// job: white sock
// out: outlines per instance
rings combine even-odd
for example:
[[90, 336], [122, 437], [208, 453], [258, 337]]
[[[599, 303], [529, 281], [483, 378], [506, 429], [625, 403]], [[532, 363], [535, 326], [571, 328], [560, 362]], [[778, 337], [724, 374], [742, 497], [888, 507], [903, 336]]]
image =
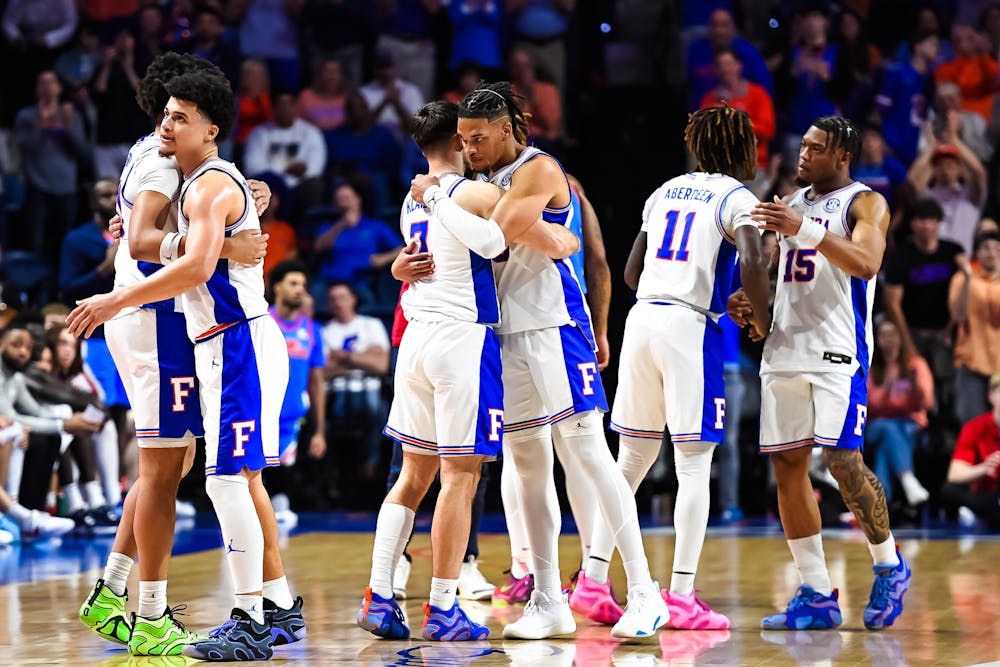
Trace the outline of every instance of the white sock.
[[810, 586], [818, 592], [824, 595], [830, 595], [832, 590], [820, 533], [807, 537], [787, 540], [790, 549], [799, 575], [801, 584]]
[[84, 484], [83, 490], [87, 500], [87, 504], [90, 509], [95, 509], [103, 507], [108, 504], [104, 495], [100, 481], [93, 480]]
[[581, 568], [587, 566], [591, 548], [591, 540], [594, 534], [599, 512], [584, 472], [580, 470], [577, 459], [565, 451], [565, 442], [559, 429], [554, 429], [552, 433], [555, 450], [565, 472], [565, 489], [570, 506], [580, 539], [581, 547]]
[[118, 473], [119, 466], [118, 433], [113, 420], [108, 420], [102, 430], [95, 438], [94, 444], [95, 462], [106, 503], [113, 507], [118, 505], [122, 496]]
[[369, 586], [375, 594], [383, 598], [389, 598], [393, 596], [392, 588], [393, 570], [402, 553], [413, 526], [414, 511], [404, 506], [392, 503], [383, 503], [378, 514], [374, 544], [372, 554], [372, 565]]
[[235, 594], [235, 607], [244, 611], [256, 622], [261, 624], [264, 622], [263, 609], [263, 596], [260, 594]]
[[7, 510], [6, 515], [16, 522], [22, 530], [26, 530], [30, 529], [31, 519], [31, 511], [14, 501]]
[[286, 610], [290, 608], [295, 604], [289, 588], [286, 577], [282, 577], [268, 581], [263, 582], [263, 597], [274, 603], [278, 608]]
[[133, 565], [133, 559], [127, 555], [115, 552], [111, 552], [108, 557], [103, 577], [104, 582], [114, 594], [120, 596], [125, 593], [127, 579]]
[[[206, 481], [206, 490], [214, 506], [220, 525], [223, 538], [223, 548], [228, 562], [234, 589], [238, 596], [260, 598], [263, 587], [263, 564], [264, 542], [262, 529], [249, 488], [249, 480], [241, 475], [208, 475]], [[262, 614], [262, 603], [258, 603], [258, 609]], [[249, 605], [245, 610], [252, 613]], [[238, 608], [245, 608], [236, 603]]]
[[530, 549], [528, 543], [522, 504], [517, 489], [517, 475], [512, 457], [509, 451], [509, 446], [506, 441], [503, 446], [503, 456], [501, 476], [501, 495], [510, 545], [511, 555], [511, 574], [519, 580], [530, 572]]
[[14, 445], [11, 450], [8, 465], [7, 479], [4, 481], [8, 495], [15, 501], [19, 498], [19, 492], [23, 471], [23, 466], [26, 450]]
[[709, 511], [711, 466], [715, 444], [707, 442], [674, 443], [674, 457], [678, 486], [674, 515], [674, 522], [676, 533], [670, 592], [678, 595], [687, 596], [693, 591], [695, 577], [704, 541]]
[[[595, 411], [584, 414], [576, 415], [555, 426], [563, 431], [567, 454], [576, 458], [592, 489], [596, 493], [601, 516], [621, 554], [627, 577], [629, 590], [652, 583], [639, 527], [634, 494], [620, 469], [615, 466], [605, 439], [602, 415]], [[600, 557], [595, 548], [593, 539], [590, 550]]]
[[[619, 441], [619, 452], [617, 464], [634, 494], [657, 458], [661, 441], [644, 439], [621, 435]], [[586, 573], [587, 577], [599, 583], [603, 583], [607, 581], [608, 566], [614, 551], [614, 538], [603, 520], [599, 520], [595, 526], [590, 548], [592, 558], [587, 561]], [[593, 505], [596, 511], [597, 505], [595, 501]]]
[[77, 511], [88, 508], [84, 500], [78, 485], [75, 481], [67, 484], [63, 488], [63, 496], [65, 501], [67, 514], [72, 514]]
[[167, 607], [167, 595], [166, 597], [167, 583], [166, 579], [158, 581], [139, 581], [139, 597], [137, 615], [149, 619], [155, 619], [162, 616]]
[[431, 583], [429, 604], [443, 611], [449, 611], [454, 605], [456, 600], [457, 580], [432, 577]]
[[891, 567], [895, 567], [899, 565], [899, 560], [893, 535], [890, 533], [888, 539], [881, 543], [876, 545], [869, 542], [868, 546], [873, 559], [873, 563], [878, 566]]

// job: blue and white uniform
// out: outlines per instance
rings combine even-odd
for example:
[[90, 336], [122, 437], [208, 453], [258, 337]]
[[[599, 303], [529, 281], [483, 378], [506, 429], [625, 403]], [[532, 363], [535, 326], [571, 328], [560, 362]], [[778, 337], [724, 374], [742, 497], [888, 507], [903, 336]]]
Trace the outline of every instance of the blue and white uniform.
[[[490, 258], [503, 250], [488, 233], [486, 223], [477, 223], [471, 233], [455, 235], [440, 220], [408, 195], [401, 208], [400, 227], [403, 238], [420, 240], [421, 252], [433, 252], [436, 269], [433, 277], [413, 283], [402, 295], [401, 305], [408, 324], [399, 349], [395, 375], [395, 393], [384, 433], [402, 443], [403, 449], [414, 453], [447, 456], [481, 455], [493, 460], [500, 451], [504, 425], [504, 404], [499, 341], [494, 329], [500, 320], [500, 307]], [[451, 194], [468, 182], [459, 175], [447, 174], [440, 177], [441, 187]]]
[[[185, 319], [175, 298], [140, 307], [125, 309], [105, 325], [105, 336], [131, 405], [140, 447], [171, 447], [188, 445], [191, 437], [204, 435], [192, 343], [187, 339]], [[179, 193], [181, 174], [174, 159], [161, 156], [159, 136], [154, 133], [139, 139], [131, 148], [120, 179], [116, 208], [123, 222], [122, 236], [115, 260], [115, 289], [120, 289], [136, 283], [160, 269], [162, 265], [135, 260], [128, 249], [133, 204], [142, 191], [156, 191], [169, 198], [173, 209]], [[167, 225], [173, 225], [172, 216]]]
[[[780, 261], [771, 332], [766, 340], [761, 367], [761, 390], [762, 396], [760, 450], [766, 453], [816, 445], [852, 449], [862, 448], [867, 414], [867, 377], [873, 347], [871, 317], [876, 281], [856, 278], [836, 266], [814, 248], [804, 247], [792, 236], [780, 239]], [[851, 238], [848, 211], [856, 196], [871, 189], [859, 182], [820, 196], [812, 196], [810, 187], [793, 194], [788, 205], [802, 212], [803, 216], [827, 227], [827, 234]]]
[[[568, 259], [554, 260], [527, 246], [515, 244], [494, 263], [501, 304], [502, 322], [499, 328], [503, 354], [503, 376], [505, 392], [505, 429], [509, 433], [556, 423], [575, 414], [598, 410], [607, 412], [607, 402], [595, 354], [596, 346], [588, 307], [572, 264]], [[547, 154], [533, 147], [526, 147], [514, 162], [482, 178], [508, 191], [514, 171], [530, 160]], [[567, 204], [560, 208], [545, 208], [541, 214], [544, 221], [571, 227], [573, 210], [569, 197], [571, 191], [567, 182]]]
[[290, 321], [281, 318], [276, 308], [272, 306], [269, 311], [284, 337], [288, 354], [289, 366], [288, 382], [280, 414], [279, 439], [279, 455], [282, 465], [292, 465], [296, 461], [298, 438], [302, 422], [310, 410], [309, 381], [312, 370], [325, 367], [322, 337], [319, 325], [304, 313], [294, 320]]
[[757, 226], [749, 216], [758, 199], [736, 179], [725, 175], [694, 172], [668, 180], [649, 197], [644, 207], [641, 230], [647, 233], [647, 246], [637, 292], [637, 302], [628, 315], [620, 358], [618, 391], [612, 414], [611, 428], [624, 435], [660, 441], [666, 423], [673, 442], [721, 442], [724, 434], [725, 402], [723, 367], [723, 333], [718, 321], [725, 310], [736, 262], [735, 233], [740, 226]]
[[[289, 364], [285, 341], [276, 323], [268, 314], [268, 305], [264, 298], [263, 265], [249, 266], [221, 258], [208, 281], [184, 293], [180, 298], [187, 322], [188, 337], [195, 343], [196, 370], [200, 385], [206, 444], [206, 474], [235, 475], [245, 467], [254, 470], [278, 464], [279, 418], [288, 380]], [[233, 164], [218, 158], [209, 158], [187, 176], [181, 189], [178, 222], [179, 233], [188, 234], [190, 222], [184, 211], [185, 197], [191, 184], [210, 171], [222, 172], [238, 184], [244, 195], [244, 211], [240, 218], [225, 228], [226, 237], [245, 230], [259, 230], [260, 226], [249, 187], [242, 175]]]

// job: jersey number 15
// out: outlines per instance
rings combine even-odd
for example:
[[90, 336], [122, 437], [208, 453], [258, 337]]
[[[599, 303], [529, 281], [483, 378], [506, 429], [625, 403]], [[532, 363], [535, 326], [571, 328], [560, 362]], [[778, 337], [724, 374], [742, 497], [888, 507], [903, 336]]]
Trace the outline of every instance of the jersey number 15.
[[661, 260], [686, 262], [689, 258], [688, 243], [695, 215], [693, 211], [686, 214], [684, 218], [684, 226], [678, 247], [674, 249], [674, 242], [680, 210], [671, 210], [666, 215], [667, 222], [661, 246], [657, 251], [656, 257]]

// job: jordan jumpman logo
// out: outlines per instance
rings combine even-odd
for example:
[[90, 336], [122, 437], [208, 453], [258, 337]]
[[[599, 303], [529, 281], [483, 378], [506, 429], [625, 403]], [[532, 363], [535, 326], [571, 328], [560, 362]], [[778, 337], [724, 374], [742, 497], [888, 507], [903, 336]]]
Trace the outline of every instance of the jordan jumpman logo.
[[236, 552], [237, 553], [242, 553], [246, 550], [236, 549], [233, 546], [233, 539], [229, 539], [231, 540], [227, 546], [227, 554]]

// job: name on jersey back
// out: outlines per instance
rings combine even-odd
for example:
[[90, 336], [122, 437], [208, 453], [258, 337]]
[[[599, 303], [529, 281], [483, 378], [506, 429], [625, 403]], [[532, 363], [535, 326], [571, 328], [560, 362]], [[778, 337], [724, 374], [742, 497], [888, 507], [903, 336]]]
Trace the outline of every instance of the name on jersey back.
[[665, 190], [663, 199], [672, 199], [709, 202], [715, 197], [716, 193], [711, 190], [687, 187], [675, 187]]

